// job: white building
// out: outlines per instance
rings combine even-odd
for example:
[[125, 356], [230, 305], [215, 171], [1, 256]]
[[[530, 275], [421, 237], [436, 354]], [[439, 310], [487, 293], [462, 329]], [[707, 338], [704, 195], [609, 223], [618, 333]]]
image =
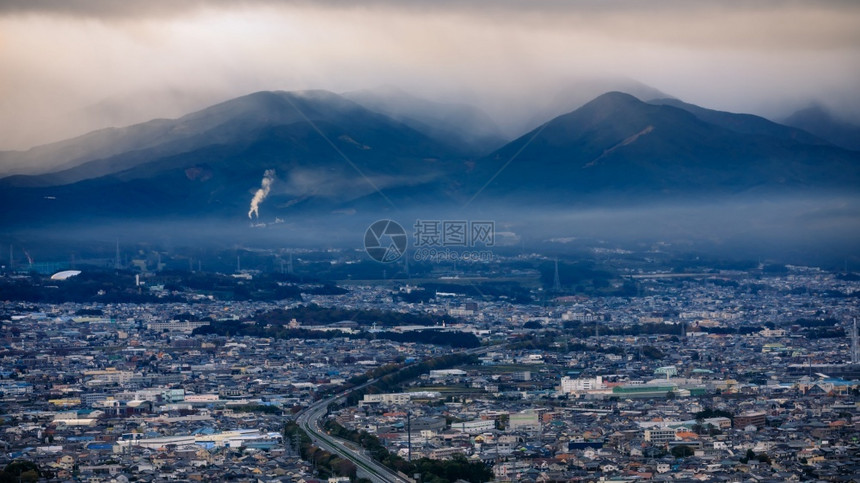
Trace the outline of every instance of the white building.
[[645, 441], [658, 444], [668, 443], [676, 440], [676, 435], [677, 431], [676, 428], [661, 427], [657, 428], [645, 429], [644, 436]]
[[169, 321], [155, 321], [147, 324], [147, 329], [158, 332], [179, 332], [189, 334], [196, 328], [210, 325], [210, 322], [198, 321], [180, 321], [173, 320]]
[[371, 404], [406, 404], [412, 399], [434, 399], [440, 397], [440, 393], [433, 391], [417, 391], [419, 392], [399, 393], [371, 394], [365, 394], [362, 401], [359, 402], [359, 406]]
[[564, 321], [595, 322], [603, 320], [603, 316], [599, 314], [596, 314], [584, 311], [568, 311], [563, 313], [561, 318]]
[[561, 378], [561, 392], [567, 394], [576, 393], [580, 393], [593, 390], [606, 388], [600, 375], [594, 378], [574, 379], [566, 376]]
[[461, 377], [466, 375], [467, 373], [460, 369], [444, 369], [442, 370], [431, 370], [428, 376], [432, 379], [451, 377]]
[[114, 368], [108, 368], [104, 370], [92, 370], [84, 371], [84, 376], [93, 378], [87, 382], [93, 385], [100, 384], [125, 384], [131, 381], [136, 374], [130, 371], [121, 371]]
[[512, 431], [539, 431], [541, 428], [539, 414], [533, 411], [523, 411], [525, 412], [514, 413], [509, 416], [509, 429]]
[[457, 431], [469, 434], [478, 434], [495, 429], [495, 421], [491, 419], [489, 420], [476, 420], [453, 423], [451, 425], [451, 429]]

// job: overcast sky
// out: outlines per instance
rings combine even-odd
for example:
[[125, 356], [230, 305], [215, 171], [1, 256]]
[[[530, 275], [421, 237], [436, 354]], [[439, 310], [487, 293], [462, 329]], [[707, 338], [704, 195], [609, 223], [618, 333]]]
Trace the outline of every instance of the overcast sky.
[[686, 101], [708, 107], [779, 117], [816, 100], [860, 120], [860, 1], [774, 1], [762, 0], [701, 2], [658, 0], [581, 1], [543, 0], [311, 1], [53, 0], [0, 0], [0, 149], [20, 149], [101, 126], [139, 121], [157, 116], [173, 117], [219, 100], [259, 90], [323, 88], [338, 92], [391, 84], [430, 99], [469, 102], [484, 109], [508, 130], [515, 130], [573, 88], [594, 89], [595, 79], [626, 79], [639, 82]]

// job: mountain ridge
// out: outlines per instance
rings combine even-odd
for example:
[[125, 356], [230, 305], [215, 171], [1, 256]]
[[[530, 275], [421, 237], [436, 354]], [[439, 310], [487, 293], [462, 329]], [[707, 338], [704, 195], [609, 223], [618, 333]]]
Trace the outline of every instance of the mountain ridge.
[[860, 126], [837, 118], [821, 105], [814, 105], [795, 112], [783, 120], [783, 124], [806, 130], [838, 146], [860, 152]]
[[[514, 193], [524, 196], [537, 191], [556, 198], [561, 202], [570, 201], [578, 195], [606, 192], [625, 193], [678, 194], [706, 191], [736, 192], [766, 189], [848, 188], [858, 181], [858, 157], [853, 153], [824, 144], [810, 144], [783, 136], [743, 133], [706, 122], [687, 110], [666, 105], [647, 104], [628, 94], [612, 92], [598, 97], [575, 111], [557, 117], [515, 140], [482, 160], [484, 178], [493, 180], [484, 188], [493, 194], [509, 196]], [[840, 172], [838, 179], [829, 179], [826, 175]]]
[[575, 110], [556, 117], [485, 156], [474, 159], [397, 120], [329, 91], [262, 91], [220, 103], [165, 124], [156, 123], [163, 137], [159, 146], [132, 150], [47, 175], [0, 178], [0, 202], [10, 207], [0, 217], [8, 225], [87, 218], [184, 216], [248, 220], [248, 203], [269, 176], [262, 214], [271, 219], [291, 213], [367, 213], [419, 206], [509, 203], [534, 207], [613, 202], [636, 203], [647, 200], [785, 193], [854, 192], [860, 183], [860, 154], [835, 147], [808, 133], [753, 116], [713, 111], [673, 100], [648, 103], [623, 92], [607, 92]]

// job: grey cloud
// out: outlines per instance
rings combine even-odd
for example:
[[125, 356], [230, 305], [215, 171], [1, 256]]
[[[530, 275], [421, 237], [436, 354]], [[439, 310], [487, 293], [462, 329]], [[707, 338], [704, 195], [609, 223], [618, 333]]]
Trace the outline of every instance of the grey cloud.
[[681, 0], [585, 0], [372, 0], [358, 3], [344, 0], [147, 0], [0, 0], [0, 115], [0, 149], [20, 149], [100, 127], [138, 122], [157, 116], [174, 117], [207, 104], [257, 90], [321, 88], [339, 92], [391, 84], [432, 100], [477, 104], [512, 136], [552, 115], [570, 110], [608, 89], [630, 89], [601, 81], [592, 90], [587, 79], [633, 79], [683, 100], [713, 108], [782, 116], [814, 99], [847, 113], [860, 113], [860, 2], [835, 0], [811, 2], [767, 0], [700, 2]]
[[741, 2], [726, 0], [706, 2], [691, 2], [687, 0], [656, 0], [645, 2], [638, 0], [620, 0], [609, 2], [602, 0], [579, 0], [573, 1], [537, 0], [366, 0], [359, 2], [348, 0], [131, 0], [124, 1], [104, 0], [6, 0], [0, 3], [0, 13], [34, 13], [97, 17], [104, 18], [179, 15], [192, 11], [209, 8], [244, 8], [260, 6], [282, 7], [287, 6], [346, 9], [393, 9], [402, 11], [439, 12], [465, 12], [475, 14], [495, 14], [502, 13], [593, 14], [619, 12], [630, 14], [642, 13], [683, 14], [712, 11], [735, 12], [775, 11], [799, 7], [843, 11], [857, 11], [857, 2], [849, 0], [822, 0], [814, 2], [775, 0], [753, 0]]
[[222, 10], [236, 11], [258, 8], [296, 8], [320, 10], [365, 11], [380, 15], [391, 13], [403, 15], [439, 15], [464, 17], [478, 23], [486, 22], [533, 28], [572, 29], [603, 32], [613, 37], [687, 46], [720, 48], [769, 49], [801, 48], [808, 49], [844, 48], [855, 49], [860, 43], [860, 2], [844, 0], [825, 0], [813, 2], [771, 0], [696, 2], [681, 0], [622, 0], [609, 2], [600, 0], [561, 1], [551, 0], [370, 0], [359, 2], [340, 0], [246, 0], [239, 2], [228, 0], [148, 0], [144, 1], [84, 0], [6, 0], [0, 4], [0, 16], [22, 14], [93, 18], [105, 21], [136, 21], [155, 18], [181, 17], [203, 11]]

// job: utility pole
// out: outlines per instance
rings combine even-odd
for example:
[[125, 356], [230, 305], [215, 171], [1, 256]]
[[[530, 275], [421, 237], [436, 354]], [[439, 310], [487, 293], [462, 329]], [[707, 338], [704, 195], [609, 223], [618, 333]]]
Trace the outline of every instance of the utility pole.
[[411, 443], [411, 412], [407, 411], [407, 437], [408, 457], [408, 461], [411, 462], [411, 448], [412, 450]]

